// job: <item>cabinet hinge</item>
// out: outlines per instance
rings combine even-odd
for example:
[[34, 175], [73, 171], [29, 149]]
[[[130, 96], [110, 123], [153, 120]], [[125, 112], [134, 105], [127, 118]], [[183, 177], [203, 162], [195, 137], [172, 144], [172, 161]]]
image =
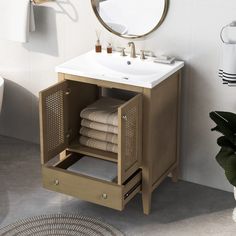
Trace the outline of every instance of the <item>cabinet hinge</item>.
[[66, 90], [65, 95], [70, 95], [71, 93], [71, 89], [69, 88], [67, 88], [67, 92]]
[[66, 133], [65, 135], [68, 140], [71, 136], [72, 130], [70, 128]]

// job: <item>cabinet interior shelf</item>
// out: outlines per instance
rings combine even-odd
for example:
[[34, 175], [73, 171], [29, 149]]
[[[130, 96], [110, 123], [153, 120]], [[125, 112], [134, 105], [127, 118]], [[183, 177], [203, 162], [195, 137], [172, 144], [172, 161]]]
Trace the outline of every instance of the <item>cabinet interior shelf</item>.
[[117, 163], [118, 157], [119, 156], [115, 153], [100, 150], [88, 147], [82, 145], [78, 142], [73, 142], [72, 145], [71, 143], [67, 149], [68, 151], [78, 153], [85, 155], [86, 155], [110, 161], [115, 162]]

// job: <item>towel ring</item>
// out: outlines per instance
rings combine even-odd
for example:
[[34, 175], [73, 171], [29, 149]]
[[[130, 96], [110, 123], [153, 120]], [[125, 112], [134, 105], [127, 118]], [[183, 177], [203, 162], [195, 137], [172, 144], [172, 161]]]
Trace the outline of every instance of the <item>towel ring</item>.
[[220, 36], [222, 42], [226, 44], [236, 44], [236, 42], [234, 43], [230, 42], [226, 42], [223, 37], [223, 32], [226, 28], [231, 27], [236, 27], [236, 21], [231, 22], [230, 24], [228, 24], [221, 29]]

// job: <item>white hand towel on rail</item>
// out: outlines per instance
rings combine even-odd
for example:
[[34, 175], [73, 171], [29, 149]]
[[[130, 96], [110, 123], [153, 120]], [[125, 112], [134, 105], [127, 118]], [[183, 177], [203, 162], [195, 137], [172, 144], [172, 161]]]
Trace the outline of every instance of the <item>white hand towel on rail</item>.
[[20, 42], [23, 43], [28, 42], [29, 36], [29, 32], [35, 31], [35, 24], [32, 4], [30, 0], [0, 0], [0, 38], [3, 39]]
[[222, 79], [224, 83], [229, 84], [235, 84], [236, 82], [236, 44], [223, 44], [222, 52], [221, 65], [219, 72], [219, 75]]

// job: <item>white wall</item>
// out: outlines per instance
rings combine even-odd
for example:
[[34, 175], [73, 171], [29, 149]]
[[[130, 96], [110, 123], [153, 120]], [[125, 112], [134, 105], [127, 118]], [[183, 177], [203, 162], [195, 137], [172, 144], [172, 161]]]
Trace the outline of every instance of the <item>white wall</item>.
[[[221, 110], [236, 111], [236, 89], [223, 86], [217, 78], [217, 74], [221, 43], [219, 39], [219, 33], [222, 26], [236, 19], [236, 0], [170, 0], [170, 7], [168, 15], [161, 28], [144, 40], [136, 40], [137, 47], [151, 50], [158, 54], [164, 53], [174, 55], [184, 60], [186, 64], [183, 74], [183, 107], [182, 130], [182, 153], [181, 157], [182, 179], [230, 191], [231, 187], [224, 178], [223, 172], [215, 161], [214, 157], [219, 149], [216, 144], [217, 135], [209, 130], [213, 125], [208, 116], [209, 112], [213, 110]], [[31, 42], [24, 46], [16, 43], [0, 41], [0, 74], [8, 79], [5, 92], [3, 110], [0, 120], [0, 133], [30, 141], [38, 142], [38, 120], [37, 103], [39, 91], [56, 82], [56, 75], [54, 71], [54, 66], [68, 59], [87, 51], [93, 47], [95, 42], [95, 28], [102, 28], [96, 19], [91, 8], [89, 0], [66, 0], [60, 5], [53, 3], [38, 6], [36, 10], [37, 32], [32, 35]], [[103, 41], [112, 39], [116, 46], [127, 44], [127, 40], [118, 38], [103, 29]]]

